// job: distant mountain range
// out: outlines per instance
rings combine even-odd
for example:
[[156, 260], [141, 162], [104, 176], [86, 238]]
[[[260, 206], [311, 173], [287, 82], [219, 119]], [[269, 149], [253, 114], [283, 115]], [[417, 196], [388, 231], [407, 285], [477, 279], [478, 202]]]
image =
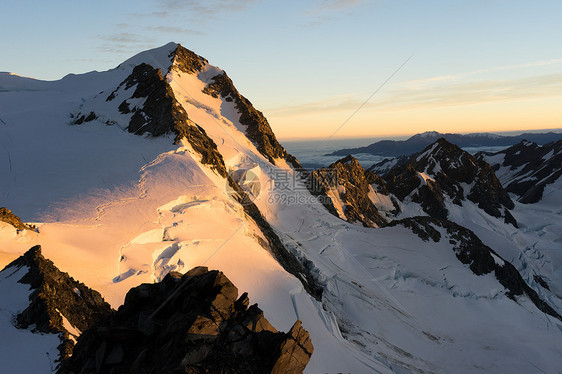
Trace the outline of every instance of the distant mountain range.
[[562, 139], [562, 133], [556, 133], [552, 132], [544, 133], [526, 133], [514, 136], [504, 136], [495, 134], [487, 133], [460, 134], [448, 133], [443, 134], [435, 131], [430, 131], [415, 135], [404, 141], [385, 140], [379, 141], [364, 147], [351, 148], [338, 150], [326, 155], [327, 156], [344, 156], [363, 153], [368, 154], [392, 157], [394, 156], [409, 155], [419, 152], [429, 145], [442, 138], [462, 148], [467, 147], [506, 146], [510, 146], [525, 140], [541, 145]]

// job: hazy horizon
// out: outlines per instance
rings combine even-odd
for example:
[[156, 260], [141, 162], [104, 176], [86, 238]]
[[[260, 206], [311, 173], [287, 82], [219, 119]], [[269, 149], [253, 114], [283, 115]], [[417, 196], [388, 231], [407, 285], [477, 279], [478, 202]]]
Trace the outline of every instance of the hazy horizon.
[[[411, 134], [401, 135], [377, 136], [342, 137], [335, 137], [328, 139], [325, 137], [297, 138], [286, 138], [278, 137], [280, 141], [291, 142], [326, 141], [342, 141], [365, 140], [371, 138], [375, 140], [403, 140], [420, 133], [409, 133]], [[549, 132], [558, 133], [562, 132], [562, 128], [551, 128], [549, 129], [530, 129], [506, 131], [495, 131], [473, 132], [441, 132], [444, 133], [452, 133], [464, 135], [478, 133], [487, 133], [506, 136], [514, 136], [526, 133], [547, 133]], [[435, 130], [428, 130], [423, 132], [430, 132]]]

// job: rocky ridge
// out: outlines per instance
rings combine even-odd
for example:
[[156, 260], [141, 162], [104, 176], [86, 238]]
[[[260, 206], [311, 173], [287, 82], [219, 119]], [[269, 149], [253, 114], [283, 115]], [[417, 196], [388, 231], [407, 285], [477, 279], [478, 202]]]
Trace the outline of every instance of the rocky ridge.
[[[185, 137], [202, 156], [203, 162], [214, 166], [221, 175], [227, 171], [220, 170], [218, 158], [223, 156], [212, 150], [214, 143], [200, 126], [189, 119], [188, 115], [176, 98], [172, 89], [165, 77], [168, 71], [173, 70], [189, 74], [198, 74], [209, 61], [178, 44], [169, 55], [170, 63], [168, 70], [164, 73], [160, 70], [146, 63], [142, 63], [134, 67], [130, 75], [108, 94], [104, 92], [97, 95], [94, 101], [106, 101], [101, 106], [106, 106], [115, 100], [119, 113], [130, 116], [128, 123], [122, 124], [110, 114], [113, 110], [100, 110], [98, 105], [83, 104], [81, 108], [71, 115], [71, 123], [75, 125], [96, 121], [111, 125], [118, 124], [130, 132], [138, 135], [149, 134], [154, 137], [174, 133], [176, 144]], [[281, 158], [285, 160], [295, 169], [302, 170], [298, 160], [284, 149], [278, 141], [263, 113], [255, 109], [250, 101], [240, 94], [227, 74], [224, 72], [211, 78], [212, 83], [207, 84], [203, 92], [216, 98], [220, 97], [228, 102], [234, 102], [240, 115], [239, 121], [245, 128], [246, 136], [271, 163], [275, 164], [275, 159]]]
[[408, 162], [403, 165], [393, 169], [384, 176], [387, 189], [403, 202], [407, 197], [412, 201], [420, 204], [424, 211], [433, 217], [444, 219], [449, 215], [444, 200], [448, 199], [454, 204], [462, 206], [464, 200], [468, 199], [491, 216], [498, 217], [503, 217], [505, 222], [517, 226], [517, 223], [509, 211], [514, 205], [490, 166], [486, 162], [477, 159], [455, 145], [448, 142], [444, 139], [441, 139], [426, 148], [423, 152], [411, 156]]
[[18, 230], [34, 230], [34, 227], [31, 225], [23, 223], [19, 217], [14, 214], [10, 210], [5, 207], [0, 207], [0, 220], [1, 222], [5, 222], [11, 225]]
[[[419, 216], [391, 222], [388, 226], [403, 226], [410, 229], [423, 240], [437, 242], [447, 239], [455, 252], [456, 257], [464, 264], [469, 266], [473, 273], [480, 276], [494, 272], [496, 279], [507, 289], [506, 296], [516, 301], [517, 296], [526, 295], [539, 310], [562, 321], [562, 316], [543, 300], [539, 296], [524, 280], [514, 266], [485, 244], [470, 230], [450, 221], [429, 217]], [[444, 239], [441, 231], [445, 232], [446, 237]]]
[[[172, 89], [168, 83], [162, 76], [160, 69], [156, 69], [146, 63], [135, 66], [130, 75], [123, 81], [105, 98], [105, 102], [119, 101], [118, 112], [131, 115], [129, 122], [126, 126], [126, 130], [137, 135], [149, 134], [153, 136], [160, 136], [168, 134], [174, 134], [176, 144], [185, 138], [196, 152], [201, 155], [201, 162], [208, 165], [219, 174], [226, 178], [227, 173], [222, 156], [218, 151], [215, 142], [206, 134], [205, 130], [189, 119], [186, 112], [177, 100]], [[78, 113], [74, 115], [73, 123], [77, 125], [96, 120], [102, 120], [110, 126], [118, 122], [90, 110], [89, 114]], [[188, 69], [187, 62], [179, 65], [184, 69]], [[139, 106], [135, 105], [140, 99], [144, 103]]]
[[494, 153], [480, 153], [476, 155], [477, 158], [488, 162], [492, 165], [493, 170], [498, 174], [501, 181], [507, 191], [518, 196], [517, 201], [524, 203], [535, 203], [542, 199], [544, 190], [546, 186], [555, 182], [562, 176], [562, 140], [558, 140], [541, 146], [535, 143], [523, 141], [502, 151]]
[[562, 138], [562, 134], [550, 132], [546, 133], [529, 133], [513, 136], [505, 136], [488, 133], [458, 134], [450, 133], [441, 133], [434, 131], [430, 131], [414, 135], [406, 140], [382, 140], [364, 147], [352, 148], [338, 150], [328, 155], [344, 156], [350, 154], [355, 154], [364, 153], [389, 157], [390, 156], [405, 156], [420, 152], [429, 145], [442, 138], [461, 147], [505, 146], [511, 146], [525, 139], [541, 144], [545, 144], [553, 140], [558, 140]]
[[130, 290], [123, 305], [108, 318], [82, 334], [79, 339], [72, 356], [63, 363], [57, 373], [119, 373], [123, 372], [150, 373], [298, 373], [303, 371], [314, 349], [309, 336], [298, 319], [288, 333], [278, 332], [265, 318], [262, 311], [255, 304], [250, 306], [246, 292], [238, 298], [238, 290], [223, 273], [198, 266], [184, 275], [171, 272], [158, 284], [144, 284]]
[[254, 204], [252, 200], [240, 186], [240, 185], [233, 180], [231, 176], [228, 176], [228, 182], [231, 189], [236, 192], [236, 196], [233, 196], [242, 206], [247, 217], [256, 224], [265, 238], [265, 241], [259, 237], [256, 238], [263, 248], [273, 255], [273, 256], [286, 271], [296, 277], [300, 281], [307, 293], [319, 301], [322, 299], [323, 285], [321, 281], [314, 275], [312, 263], [304, 258], [299, 258], [285, 246], [275, 231], [264, 217], [258, 207]]
[[[43, 257], [40, 246], [34, 246], [23, 255], [6, 266], [3, 271], [12, 271], [26, 267], [29, 271], [17, 282], [29, 285], [32, 292], [29, 298], [30, 303], [28, 307], [16, 316], [16, 326], [20, 328], [30, 328], [37, 332], [59, 334], [61, 342], [59, 346], [60, 360], [71, 355], [77, 332], [85, 331], [97, 322], [109, 315], [111, 309], [98, 292], [93, 290], [57, 269], [51, 261]], [[66, 320], [71, 326], [70, 331]]]
[[257, 148], [260, 153], [269, 159], [271, 163], [275, 164], [275, 158], [283, 158], [295, 168], [300, 169], [301, 167], [296, 158], [288, 153], [277, 140], [267, 120], [261, 111], [256, 110], [248, 99], [241, 95], [235, 87], [231, 79], [224, 72], [211, 78], [212, 82], [205, 87], [203, 92], [216, 98], [221, 98], [228, 102], [234, 102], [240, 115], [240, 123], [246, 127], [246, 135]]
[[[312, 193], [318, 195], [322, 194], [325, 202], [324, 204], [331, 213], [337, 216], [339, 215], [333, 204], [333, 199], [328, 197], [331, 195], [336, 198], [342, 210], [344, 217], [339, 217], [353, 223], [358, 221], [367, 227], [378, 227], [383, 226], [388, 222], [385, 218], [379, 211], [369, 196], [377, 192], [384, 195], [388, 195], [384, 181], [378, 176], [372, 172], [365, 170], [354, 157], [348, 156], [337, 161], [326, 168], [322, 168], [312, 172], [308, 186]], [[376, 187], [376, 191], [372, 188]]]
[[410, 157], [406, 156], [399, 156], [392, 158], [386, 158], [381, 161], [374, 164], [370, 166], [367, 170], [371, 171], [378, 175], [382, 177], [387, 173], [394, 168], [397, 168], [407, 163]]

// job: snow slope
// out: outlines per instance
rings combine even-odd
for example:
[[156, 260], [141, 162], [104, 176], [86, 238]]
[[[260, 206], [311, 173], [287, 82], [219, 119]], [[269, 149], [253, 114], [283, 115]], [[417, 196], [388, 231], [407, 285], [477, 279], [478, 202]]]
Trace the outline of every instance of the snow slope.
[[27, 273], [28, 268], [22, 267], [18, 269], [9, 268], [0, 272], [0, 318], [0, 329], [1, 333], [0, 346], [1, 367], [3, 373], [53, 373], [56, 366], [55, 360], [60, 356], [57, 347], [61, 343], [57, 334], [50, 334], [34, 333], [29, 329], [17, 329], [13, 326], [14, 318], [30, 304], [28, 298], [31, 293], [29, 285], [17, 282]]
[[[0, 206], [7, 206], [24, 220], [36, 222], [39, 233], [17, 232], [4, 225], [0, 226], [0, 239], [3, 265], [35, 244], [41, 244], [44, 255], [69, 274], [97, 290], [115, 307], [121, 304], [128, 289], [141, 283], [157, 281], [171, 270], [184, 272], [199, 264], [223, 271], [239, 290], [248, 292], [251, 302], [257, 302], [269, 320], [278, 330], [287, 331], [298, 317], [310, 333], [315, 350], [307, 369], [308, 373], [473, 372], [557, 372], [561, 360], [562, 322], [539, 311], [525, 296], [515, 302], [506, 296], [504, 287], [491, 275], [477, 276], [457, 259], [445, 234], [439, 243], [425, 242], [404, 226], [371, 229], [347, 223], [331, 215], [310, 195], [291, 167], [282, 159], [275, 160], [275, 165], [260, 153], [246, 135], [234, 102], [202, 92], [221, 70], [207, 63], [194, 75], [175, 69], [169, 55], [176, 45], [169, 44], [159, 49], [143, 52], [110, 71], [65, 77], [42, 91], [22, 91], [15, 88], [0, 94], [0, 153], [0, 175], [10, 176], [0, 181]], [[229, 170], [250, 170], [259, 178], [261, 189], [255, 203], [286, 246], [325, 287], [321, 302], [307, 294], [299, 280], [286, 271], [263, 246], [264, 236], [258, 226], [247, 217], [242, 206], [230, 198], [225, 179], [206, 166], [187, 141], [174, 145], [172, 136], [157, 138], [137, 136], [124, 131], [122, 126], [108, 126], [99, 119], [77, 126], [70, 126], [70, 114], [87, 107], [101, 112], [118, 123], [127, 123], [127, 117], [94, 97], [102, 91], [111, 93], [141, 61], [159, 68], [188, 116], [214, 140]], [[506, 236], [510, 226], [482, 240], [511, 262], [511, 252], [495, 247], [494, 238]], [[286, 190], [279, 182], [288, 177], [293, 187]], [[549, 243], [560, 241], [560, 235], [554, 234]], [[493, 227], [504, 224], [496, 219]]]
[[[157, 281], [170, 270], [185, 271], [199, 265], [219, 269], [264, 310], [270, 322], [281, 331], [287, 331], [299, 317], [308, 331], [313, 331], [314, 356], [308, 367], [311, 372], [338, 370], [365, 371], [367, 367], [386, 372], [384, 366], [358, 352], [341, 337], [333, 316], [306, 292], [298, 280], [286, 272], [262, 246], [263, 236], [258, 228], [246, 218], [242, 207], [227, 195], [226, 181], [200, 162], [200, 156], [185, 142], [174, 147], [173, 137], [153, 138], [140, 137], [123, 131], [119, 126], [108, 126], [97, 121], [81, 126], [69, 126], [69, 114], [92, 99], [102, 90], [113, 90], [130, 72], [131, 67], [123, 63], [117, 70], [71, 77], [75, 85], [69, 87], [64, 80], [55, 83], [56, 90], [47, 90], [41, 95], [37, 92], [4, 92], [0, 109], [7, 124], [2, 129], [6, 145], [2, 172], [11, 176], [2, 187], [2, 205], [8, 205], [26, 221], [36, 221], [39, 233], [16, 232], [3, 225], [0, 235], [7, 261], [29, 249], [28, 245], [41, 244], [45, 255], [62, 270], [100, 292], [115, 308], [121, 304], [127, 291], [140, 283]], [[201, 125], [215, 141], [229, 166], [234, 167], [254, 165], [256, 161], [266, 168], [275, 168], [256, 149], [240, 130], [239, 115], [232, 106], [223, 105], [221, 100], [199, 92], [206, 84], [195, 76], [172, 72], [166, 75], [193, 121]], [[209, 65], [198, 76], [219, 72]], [[30, 112], [25, 108], [30, 101], [35, 104]], [[169, 51], [175, 44], [162, 47]], [[168, 56], [160, 51], [155, 56]], [[367, 366], [361, 361], [374, 361]]]

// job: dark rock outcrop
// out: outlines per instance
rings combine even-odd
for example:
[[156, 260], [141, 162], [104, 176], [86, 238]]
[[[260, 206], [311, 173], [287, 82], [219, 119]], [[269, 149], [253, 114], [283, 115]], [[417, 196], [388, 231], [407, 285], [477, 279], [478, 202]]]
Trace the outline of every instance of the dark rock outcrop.
[[204, 65], [208, 63], [206, 59], [200, 56], [178, 44], [175, 50], [171, 52], [169, 56], [172, 61], [172, 66], [177, 68], [179, 71], [191, 74], [200, 72]]
[[370, 166], [367, 170], [371, 171], [378, 175], [382, 177], [394, 168], [397, 168], [407, 163], [410, 157], [407, 156], [399, 156], [392, 158], [386, 158], [381, 161], [374, 164]]
[[399, 225], [409, 228], [423, 240], [437, 242], [442, 241], [442, 236], [438, 229], [443, 227], [446, 231], [446, 238], [452, 246], [457, 258], [464, 264], [469, 266], [473, 273], [477, 275], [484, 275], [493, 272], [496, 278], [507, 290], [506, 295], [516, 301], [516, 296], [527, 295], [539, 310], [562, 321], [562, 316], [543, 300], [539, 296], [524, 280], [515, 267], [486, 245], [470, 230], [450, 221], [428, 217], [419, 216], [391, 222], [388, 226], [395, 226]]
[[18, 269], [26, 266], [29, 271], [17, 282], [31, 285], [32, 292], [29, 298], [30, 302], [29, 306], [16, 317], [17, 328], [32, 328], [37, 332], [59, 334], [61, 341], [59, 349], [62, 358], [68, 357], [71, 353], [74, 345], [70, 332], [64, 327], [63, 316], [75, 328], [81, 331], [85, 331], [99, 321], [109, 315], [111, 309], [98, 292], [87, 287], [82, 283], [76, 281], [66, 273], [59, 271], [51, 261], [43, 257], [40, 246], [34, 246], [22, 256], [7, 265], [5, 269]]
[[5, 207], [0, 207], [0, 221], [5, 222], [11, 225], [18, 230], [34, 230], [34, 226], [26, 224], [22, 222], [20, 218], [14, 214], [10, 210]]
[[158, 136], [170, 133], [180, 134], [182, 128], [186, 127], [188, 118], [186, 112], [177, 101], [171, 87], [161, 75], [160, 69], [156, 69], [149, 65], [144, 63], [135, 67], [130, 75], [107, 97], [106, 101], [112, 101], [116, 92], [124, 86], [125, 91], [135, 87], [130, 99], [145, 98], [143, 106], [139, 108], [130, 108], [129, 99], [123, 100], [119, 105], [119, 109], [121, 113], [133, 113], [128, 126], [127, 130], [138, 135], [148, 133], [154, 136]]
[[255, 304], [250, 306], [246, 292], [238, 298], [238, 289], [220, 272], [198, 266], [184, 275], [171, 272], [158, 284], [144, 284], [130, 290], [123, 305], [107, 319], [81, 335], [71, 357], [62, 363], [58, 373], [275, 373], [299, 373], [303, 371], [314, 350], [309, 336], [298, 320], [288, 333], [278, 332], [265, 318], [262, 311]]
[[288, 161], [295, 168], [300, 168], [300, 165], [294, 156], [288, 154], [278, 141], [263, 113], [255, 109], [250, 101], [239, 93], [231, 80], [224, 71], [223, 73], [212, 77], [212, 82], [205, 87], [203, 92], [216, 98], [221, 98], [227, 101], [233, 101], [240, 114], [240, 123], [245, 126], [245, 130], [246, 135], [255, 146], [261, 154], [268, 158], [271, 163], [275, 163], [274, 158], [282, 158]]
[[266, 239], [266, 242], [257, 237], [261, 246], [273, 255], [273, 256], [286, 271], [296, 277], [300, 281], [307, 292], [318, 301], [322, 300], [323, 286], [313, 274], [313, 263], [304, 258], [298, 259], [283, 243], [275, 231], [264, 217], [259, 209], [243, 189], [229, 176], [228, 181], [230, 188], [237, 193], [232, 195], [243, 207], [245, 214], [256, 224]]
[[429, 146], [421, 153], [411, 156], [407, 163], [390, 171], [384, 177], [388, 190], [401, 200], [409, 196], [411, 200], [420, 204], [426, 213], [433, 217], [444, 219], [449, 215], [444, 203], [446, 196], [455, 204], [461, 206], [466, 198], [476, 204], [487, 213], [495, 217], [503, 217], [505, 222], [518, 226], [515, 220], [509, 212], [514, 206], [508, 194], [503, 188], [491, 167], [487, 163], [472, 156], [455, 145], [448, 142], [444, 139], [441, 139]]
[[[524, 203], [535, 203], [542, 199], [544, 190], [546, 186], [555, 182], [562, 176], [562, 139], [542, 146], [527, 141], [523, 141], [511, 147], [499, 152], [493, 153], [479, 153], [477, 157], [491, 163], [493, 169], [501, 174], [501, 181], [507, 191], [518, 195], [517, 201]], [[500, 162], [493, 162], [499, 158]]]
[[[346, 157], [337, 161], [326, 168], [322, 168], [312, 172], [311, 181], [308, 185], [311, 192], [322, 193], [327, 197], [327, 191], [331, 190], [341, 202], [345, 217], [339, 217], [345, 219], [349, 222], [360, 222], [366, 227], [377, 227], [384, 226], [387, 222], [375, 206], [369, 197], [370, 189], [372, 185], [376, 186], [377, 192], [384, 194], [388, 194], [384, 181], [375, 174], [364, 169], [355, 158], [351, 156]], [[338, 216], [337, 211], [329, 204], [324, 204], [331, 213]]]
[[[124, 114], [133, 113], [128, 124], [127, 131], [138, 135], [149, 134], [154, 137], [169, 134], [175, 134], [175, 142], [179, 143], [181, 139], [186, 139], [197, 153], [201, 154], [201, 162], [208, 165], [219, 174], [226, 178], [227, 173], [222, 156], [218, 151], [217, 147], [213, 140], [206, 134], [205, 130], [189, 119], [186, 112], [177, 100], [171, 87], [162, 76], [160, 70], [144, 63], [135, 67], [132, 72], [105, 100], [110, 102], [121, 96], [117, 94], [122, 90], [127, 91], [135, 87], [131, 95], [121, 102], [118, 106], [119, 111]], [[187, 52], [179, 52], [179, 46], [176, 53], [180, 62], [178, 66], [182, 69], [194, 69], [198, 66], [194, 61], [195, 57]], [[91, 112], [87, 117], [79, 113], [75, 117], [74, 124], [80, 124], [99, 118], [95, 113]], [[131, 107], [129, 99], [145, 98], [144, 104], [140, 107]]]

